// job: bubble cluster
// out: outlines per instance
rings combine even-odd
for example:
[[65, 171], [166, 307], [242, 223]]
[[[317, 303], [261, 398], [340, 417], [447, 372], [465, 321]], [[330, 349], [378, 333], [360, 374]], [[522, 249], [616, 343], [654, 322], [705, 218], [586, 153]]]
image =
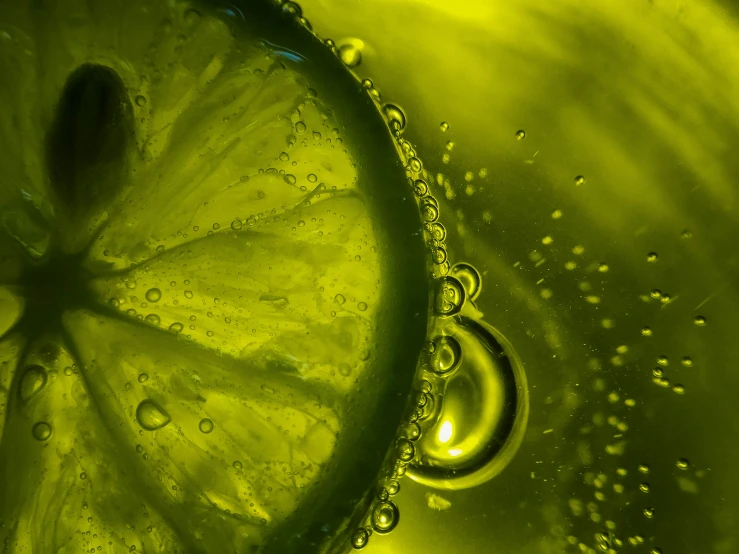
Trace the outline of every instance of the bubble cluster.
[[[389, 459], [393, 470], [378, 481], [378, 492], [364, 520], [353, 532], [350, 543], [354, 549], [362, 549], [367, 545], [373, 531], [378, 534], [389, 533], [398, 525], [399, 508], [388, 499], [399, 491], [398, 479], [407, 474], [416, 480], [433, 486], [456, 489], [474, 486], [491, 478], [507, 465], [520, 444], [528, 413], [528, 399], [522, 367], [510, 344], [496, 331], [481, 321], [466, 317], [466, 306], [470, 305], [473, 314], [482, 288], [482, 275], [473, 265], [451, 259], [445, 243], [448, 231], [440, 221], [440, 204], [432, 190], [434, 184], [445, 185], [444, 179], [431, 176], [413, 146], [401, 136], [408, 123], [406, 113], [396, 104], [380, 102], [382, 95], [369, 77], [360, 81], [391, 130], [406, 170], [411, 191], [417, 202], [427, 245], [432, 278], [432, 320], [426, 349], [419, 363], [416, 397], [405, 420], [399, 427], [394, 449]], [[324, 41], [347, 67], [356, 67], [362, 60], [354, 45], [345, 44], [338, 49], [331, 39]], [[346, 304], [348, 299], [340, 292], [334, 296], [333, 309]], [[476, 402], [466, 401], [465, 386], [476, 389]], [[445, 143], [445, 160], [456, 147], [453, 139]], [[351, 298], [359, 311], [366, 309], [366, 304]], [[450, 129], [446, 121], [440, 123], [440, 130], [445, 133]], [[476, 176], [469, 171], [465, 179], [470, 184]], [[515, 133], [518, 140], [525, 138], [525, 130]], [[487, 169], [479, 171], [480, 178], [487, 177]]]

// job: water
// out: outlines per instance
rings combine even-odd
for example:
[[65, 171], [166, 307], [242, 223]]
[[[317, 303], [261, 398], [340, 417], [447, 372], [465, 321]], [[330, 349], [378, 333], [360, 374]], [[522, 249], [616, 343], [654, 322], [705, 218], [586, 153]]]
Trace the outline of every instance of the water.
[[[319, 32], [357, 36], [378, 49], [377, 56], [365, 55], [359, 72], [400, 105], [409, 107], [405, 137], [416, 143], [425, 167], [435, 173], [428, 181], [439, 203], [450, 255], [474, 265], [483, 276], [484, 290], [476, 304], [517, 348], [531, 388], [531, 419], [522, 448], [503, 474], [475, 489], [438, 493], [452, 505], [442, 512], [428, 506], [425, 488], [405, 480], [397, 502], [404, 520], [387, 540], [372, 540], [365, 551], [599, 552], [603, 543], [616, 551], [731, 552], [737, 549], [736, 502], [720, 500], [734, 484], [736, 453], [721, 446], [735, 437], [736, 408], [730, 406], [737, 387], [731, 337], [737, 327], [733, 240], [722, 234], [735, 227], [735, 162], [720, 145], [735, 135], [736, 104], [720, 100], [735, 93], [737, 80], [720, 78], [724, 56], [736, 56], [736, 10], [730, 3], [696, 2], [680, 5], [657, 2], [587, 4], [468, 2], [461, 5], [401, 2], [381, 14], [329, 2], [305, 2], [304, 9]], [[667, 388], [653, 384], [652, 372], [660, 355], [667, 355], [671, 365], [660, 368], [671, 383]], [[683, 457], [701, 459], [685, 482], [675, 461]], [[647, 461], [650, 493], [638, 490], [644, 478], [637, 467]], [[423, 106], [419, 130], [412, 106]], [[705, 327], [696, 326], [696, 316], [707, 318]], [[654, 518], [644, 518], [643, 509], [654, 509]], [[525, 139], [517, 140], [516, 129], [525, 129]], [[649, 262], [649, 252], [658, 253], [658, 262]], [[693, 366], [676, 363], [687, 355]], [[710, 309], [722, 320], [716, 328]]]
[[[645, 520], [668, 527], [675, 491], [703, 498], [708, 460], [683, 467], [674, 461], [703, 450], [662, 430], [656, 440], [642, 440], [645, 425], [665, 420], [654, 413], [667, 413], [677, 429], [689, 428], [683, 404], [673, 403], [711, 380], [705, 368], [716, 367], [702, 345], [707, 335], [689, 335], [674, 346], [667, 338], [685, 336], [682, 324], [701, 333], [717, 328], [711, 293], [694, 299], [697, 313], [678, 311], [692, 295], [686, 284], [674, 276], [696, 254], [677, 251], [672, 239], [691, 240], [696, 224], [686, 217], [665, 237], [615, 210], [638, 172], [623, 154], [617, 163], [569, 158], [543, 131], [552, 115], [551, 105], [539, 112], [529, 104], [485, 129], [485, 141], [465, 136], [465, 128], [480, 134], [481, 119], [490, 119], [490, 94], [480, 95], [486, 102], [471, 110], [473, 94], [463, 102], [424, 105], [435, 116], [433, 130], [445, 133], [430, 140], [399, 105], [415, 106], [404, 87], [420, 87], [413, 77], [420, 67], [434, 64], [402, 63], [402, 78], [392, 79], [392, 70], [404, 58], [416, 56], [424, 63], [431, 41], [417, 41], [412, 52], [397, 52], [397, 59], [377, 60], [368, 45], [359, 56], [340, 41], [336, 53], [345, 66], [367, 73], [362, 100], [348, 84], [341, 92], [318, 87], [318, 96], [338, 111], [356, 101], [368, 108], [346, 126], [321, 125], [304, 116], [310, 108], [298, 108], [285, 123], [285, 144], [270, 144], [271, 159], [246, 175], [218, 165], [218, 154], [237, 152], [247, 136], [230, 143], [232, 150], [219, 150], [240, 116], [229, 106], [216, 116], [216, 130], [199, 126], [195, 115], [188, 122], [192, 136], [204, 138], [201, 151], [219, 184], [240, 191], [241, 182], [253, 187], [244, 197], [208, 187], [207, 172], [189, 175], [184, 154], [164, 172], [158, 167], [158, 189], [131, 194], [129, 206], [121, 208], [125, 223], [101, 235], [83, 275], [111, 272], [93, 281], [88, 291], [68, 281], [49, 297], [73, 300], [56, 302], [44, 330], [58, 331], [60, 319], [71, 336], [52, 338], [64, 346], [55, 355], [80, 366], [73, 381], [81, 388], [44, 396], [50, 388], [35, 372], [19, 380], [20, 399], [82, 398], [80, 389], [103, 399], [94, 402], [113, 426], [112, 440], [92, 423], [89, 445], [132, 445], [137, 433], [163, 429], [156, 441], [172, 430], [172, 443], [155, 443], [138, 450], [142, 479], [126, 489], [156, 496], [166, 489], [182, 511], [162, 510], [168, 517], [185, 517], [197, 505], [186, 501], [188, 478], [205, 479], [205, 473], [179, 475], [174, 458], [206, 466], [215, 459], [240, 477], [209, 486], [219, 513], [239, 513], [245, 509], [223, 492], [256, 484], [255, 477], [278, 469], [249, 459], [256, 445], [295, 445], [313, 464], [349, 468], [337, 482], [281, 466], [291, 478], [257, 490], [258, 505], [247, 514], [257, 525], [248, 532], [275, 551], [315, 547], [333, 533], [353, 549], [426, 548], [429, 551], [481, 550], [553, 552], [622, 549], [625, 545], [645, 545], [653, 553], [676, 539], [643, 526]], [[363, 182], [359, 189], [384, 196], [361, 212], [339, 202], [333, 214], [310, 207], [322, 207], [334, 196], [329, 177], [309, 166], [312, 160], [295, 152], [330, 152], [365, 143], [351, 134], [377, 115], [382, 115], [395, 137], [402, 164], [395, 177], [405, 169], [408, 185], [399, 177], [396, 189]], [[267, 236], [276, 228], [314, 246], [332, 242], [345, 228], [334, 224], [338, 216], [364, 225], [365, 234], [347, 241], [363, 248], [347, 248], [344, 275], [352, 275], [339, 287], [328, 278], [309, 283], [316, 267], [327, 267], [333, 262], [321, 248], [310, 249], [309, 261], [290, 249], [291, 239], [264, 243], [238, 234], [249, 227]], [[201, 76], [207, 81], [221, 69], [192, 55], [199, 30], [212, 23], [207, 12], [188, 10], [173, 19], [163, 18], [160, 33], [175, 55], [205, 67]], [[42, 191], [32, 207], [16, 208], [6, 232], [33, 260], [54, 249], [43, 212]], [[365, 331], [353, 349], [357, 359], [336, 359], [331, 352], [344, 352], [346, 337], [357, 337], [356, 327], [334, 328], [327, 322], [407, 313], [408, 320], [384, 330], [409, 352], [391, 355], [393, 343]], [[156, 72], [160, 63], [174, 63], [164, 49], [128, 109], [142, 109], [141, 123], [168, 125]], [[237, 437], [251, 437], [252, 444], [226, 444], [219, 452], [212, 439], [228, 430], [228, 398], [248, 398], [259, 415], [252, 420], [269, 423], [230, 429]], [[265, 46], [276, 59], [301, 74], [300, 64], [318, 52], [277, 32]], [[361, 391], [349, 401], [355, 413], [344, 413], [321, 385], [308, 393], [289, 384], [289, 376], [340, 388], [342, 394]], [[61, 179], [69, 208], [90, 217], [90, 229], [105, 215], [93, 208], [77, 209], [80, 179]], [[359, 422], [377, 423], [360, 448], [333, 443], [339, 429], [360, 429]], [[408, 268], [424, 269], [434, 280], [430, 297], [433, 310], [422, 349], [423, 326], [410, 314], [424, 314], [425, 280]], [[127, 336], [134, 320], [144, 320], [151, 329], [136, 328], [137, 341], [120, 342], [121, 360], [90, 345]], [[69, 312], [84, 296], [112, 299], [104, 318]], [[375, 408], [381, 398], [406, 399], [419, 353], [422, 352], [415, 393], [403, 419], [401, 401]], [[731, 509], [724, 510], [716, 551], [732, 551]], [[320, 6], [283, 5], [285, 15], [322, 22]], [[667, 350], [672, 359], [697, 360], [693, 375], [658, 360], [658, 370], [651, 368], [657, 354]], [[63, 251], [74, 254], [87, 239], [85, 225], [63, 236]], [[93, 87], [102, 97], [121, 95], [120, 85], [104, 71]], [[363, 170], [397, 158], [387, 150], [375, 152], [370, 147], [359, 165]], [[586, 130], [580, 139], [595, 144], [592, 131], [579, 113], [563, 119], [570, 138], [573, 127]], [[166, 149], [171, 136], [152, 138], [142, 148], [152, 163]], [[472, 52], [448, 52], [447, 70], [491, 50], [482, 46]], [[426, 239], [427, 262], [419, 255], [414, 264], [405, 257], [421, 240], [397, 243], [398, 237], [416, 236]], [[404, 36], [436, 16], [432, 9], [402, 20]], [[372, 275], [378, 283], [397, 283], [397, 291], [351, 284], [356, 275]], [[663, 450], [670, 451], [667, 469], [635, 471], [634, 455], [665, 466]], [[372, 29], [352, 29], [337, 6], [329, 21], [370, 40]], [[529, 81], [510, 67], [490, 91]], [[412, 211], [386, 207], [417, 197], [422, 227], [413, 224]], [[653, 202], [649, 186], [640, 186], [639, 201], [652, 204], [651, 216], [671, 202]], [[283, 219], [280, 202], [299, 202], [301, 220]], [[42, 336], [36, 337], [22, 367], [40, 362]], [[227, 549], [237, 540], [215, 531], [203, 539]], [[372, 485], [409, 475], [392, 495], [385, 485], [375, 496]], [[58, 405], [40, 404], [32, 422], [60, 413]], [[9, 295], [12, 314], [39, 295]], [[179, 197], [167, 195], [172, 184], [185, 183], [178, 193], [192, 201], [178, 212]], [[115, 539], [126, 547], [146, 548], [142, 539], [121, 534]], [[44, 310], [32, 304], [21, 321], [39, 323]], [[187, 528], [170, 530], [166, 540], [182, 541], [190, 547]], [[444, 74], [431, 88], [447, 92], [458, 81]], [[525, 426], [529, 405], [524, 367], [533, 386], [531, 425]], [[305, 422], [285, 412], [313, 402]], [[33, 426], [32, 436], [42, 442], [51, 439], [51, 428]], [[357, 513], [333, 508], [337, 498], [351, 498]], [[642, 263], [645, 251], [652, 274], [640, 266], [638, 287], [627, 278]], [[296, 332], [306, 321], [323, 323], [311, 331], [311, 341]], [[366, 223], [378, 219], [381, 229], [398, 230], [393, 242]], [[625, 254], [608, 248], [612, 235], [631, 247]], [[607, 206], [597, 217], [585, 218], [583, 206]], [[395, 445], [381, 471], [380, 446]], [[319, 484], [301, 505], [296, 490]], [[487, 21], [489, 5], [478, 6], [475, 20]], [[301, 315], [299, 309], [317, 298], [318, 310]], [[237, 260], [251, 271], [236, 272], [224, 259]], [[16, 486], [8, 496], [29, 494], [31, 485]], [[11, 361], [18, 355], [9, 339], [3, 345]], [[432, 529], [454, 527], [458, 534], [439, 536]], [[201, 41], [203, 51], [220, 47], [218, 40]], [[624, 180], [611, 186], [605, 166]], [[229, 361], [215, 366], [201, 350]], [[153, 219], [149, 206], [172, 208]], [[586, 86], [573, 97], [588, 100], [593, 93]], [[10, 429], [24, 429], [11, 409]], [[111, 119], [128, 117], [113, 110], [100, 109]], [[462, 122], [467, 112], [477, 115], [474, 125]], [[103, 204], [110, 189], [91, 195]], [[401, 332], [415, 328], [416, 345]], [[244, 377], [245, 369], [260, 371], [256, 380]], [[143, 367], [152, 378], [135, 383]], [[632, 492], [649, 497], [650, 503], [633, 500]], [[371, 257], [377, 246], [386, 266]], [[402, 263], [393, 262], [395, 249], [404, 254]], [[383, 375], [372, 373], [372, 368], [393, 368]], [[351, 520], [351, 526], [337, 530], [337, 522]], [[227, 19], [239, 20], [237, 11], [226, 11]], [[275, 540], [270, 529], [288, 530]], [[380, 65], [393, 86], [382, 83]], [[95, 482], [103, 476], [91, 473], [85, 481]], [[607, 203], [601, 199], [604, 190], [614, 195]], [[159, 326], [173, 335], [153, 335]], [[489, 532], [493, 518], [498, 531], [493, 538]], [[419, 486], [446, 489], [441, 495]], [[218, 452], [199, 459], [193, 452]], [[132, 268], [135, 278], [117, 275]], [[351, 21], [372, 21], [371, 13]], [[520, 359], [504, 335], [514, 340]], [[275, 352], [273, 340], [286, 339]], [[672, 481], [670, 471], [686, 472]], [[12, 329], [16, 315], [1, 329]], [[108, 380], [111, 366], [121, 370]], [[155, 315], [146, 302], [158, 303]], [[126, 229], [142, 228], [136, 237]], [[255, 77], [266, 68], [253, 69]]]

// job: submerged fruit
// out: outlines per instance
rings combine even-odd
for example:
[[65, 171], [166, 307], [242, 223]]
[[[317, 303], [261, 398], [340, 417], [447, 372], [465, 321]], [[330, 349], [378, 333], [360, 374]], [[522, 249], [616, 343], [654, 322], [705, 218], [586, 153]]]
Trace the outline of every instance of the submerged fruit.
[[[18, 0], [0, 6], [0, 66], [6, 78], [0, 97], [6, 107], [0, 122], [0, 338], [0, 536], [6, 552], [221, 552], [307, 552], [321, 550], [328, 534], [340, 529], [377, 475], [402, 413], [425, 330], [428, 296], [418, 211], [404, 190], [405, 177], [384, 122], [335, 57], [293, 25], [293, 14], [255, 1], [247, 13], [160, 1], [34, 2]], [[377, 532], [394, 528], [398, 516], [391, 502], [376, 517]]]

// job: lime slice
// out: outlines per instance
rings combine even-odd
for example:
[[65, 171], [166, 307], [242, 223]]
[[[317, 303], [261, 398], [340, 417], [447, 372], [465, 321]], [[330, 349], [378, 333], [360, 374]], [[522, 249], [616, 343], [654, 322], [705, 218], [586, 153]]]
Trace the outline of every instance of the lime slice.
[[7, 115], [0, 118], [3, 181], [0, 187], [0, 488], [0, 535], [8, 552], [320, 552], [348, 522], [376, 478], [404, 408], [425, 331], [428, 295], [419, 218], [388, 131], [373, 105], [330, 52], [295, 22], [292, 14], [258, 2], [245, 11], [149, 1], [101, 2], [63, 0], [40, 7], [20, 0], [0, 6], [0, 67], [8, 77], [0, 89]]

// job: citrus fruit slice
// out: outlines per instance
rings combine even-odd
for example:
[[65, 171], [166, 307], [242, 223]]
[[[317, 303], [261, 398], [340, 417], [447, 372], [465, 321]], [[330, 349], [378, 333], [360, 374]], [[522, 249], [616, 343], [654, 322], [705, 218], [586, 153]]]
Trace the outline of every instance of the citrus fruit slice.
[[0, 221], [0, 535], [8, 552], [309, 552], [324, 549], [331, 536], [342, 531], [376, 478], [405, 405], [426, 325], [428, 294], [419, 217], [388, 131], [372, 103], [332, 54], [286, 12], [261, 2], [241, 8], [144, 1], [97, 2], [62, 0], [40, 4], [18, 0], [0, 6], [0, 68], [6, 74], [0, 96], [7, 109], [0, 118], [0, 142], [3, 146]]

